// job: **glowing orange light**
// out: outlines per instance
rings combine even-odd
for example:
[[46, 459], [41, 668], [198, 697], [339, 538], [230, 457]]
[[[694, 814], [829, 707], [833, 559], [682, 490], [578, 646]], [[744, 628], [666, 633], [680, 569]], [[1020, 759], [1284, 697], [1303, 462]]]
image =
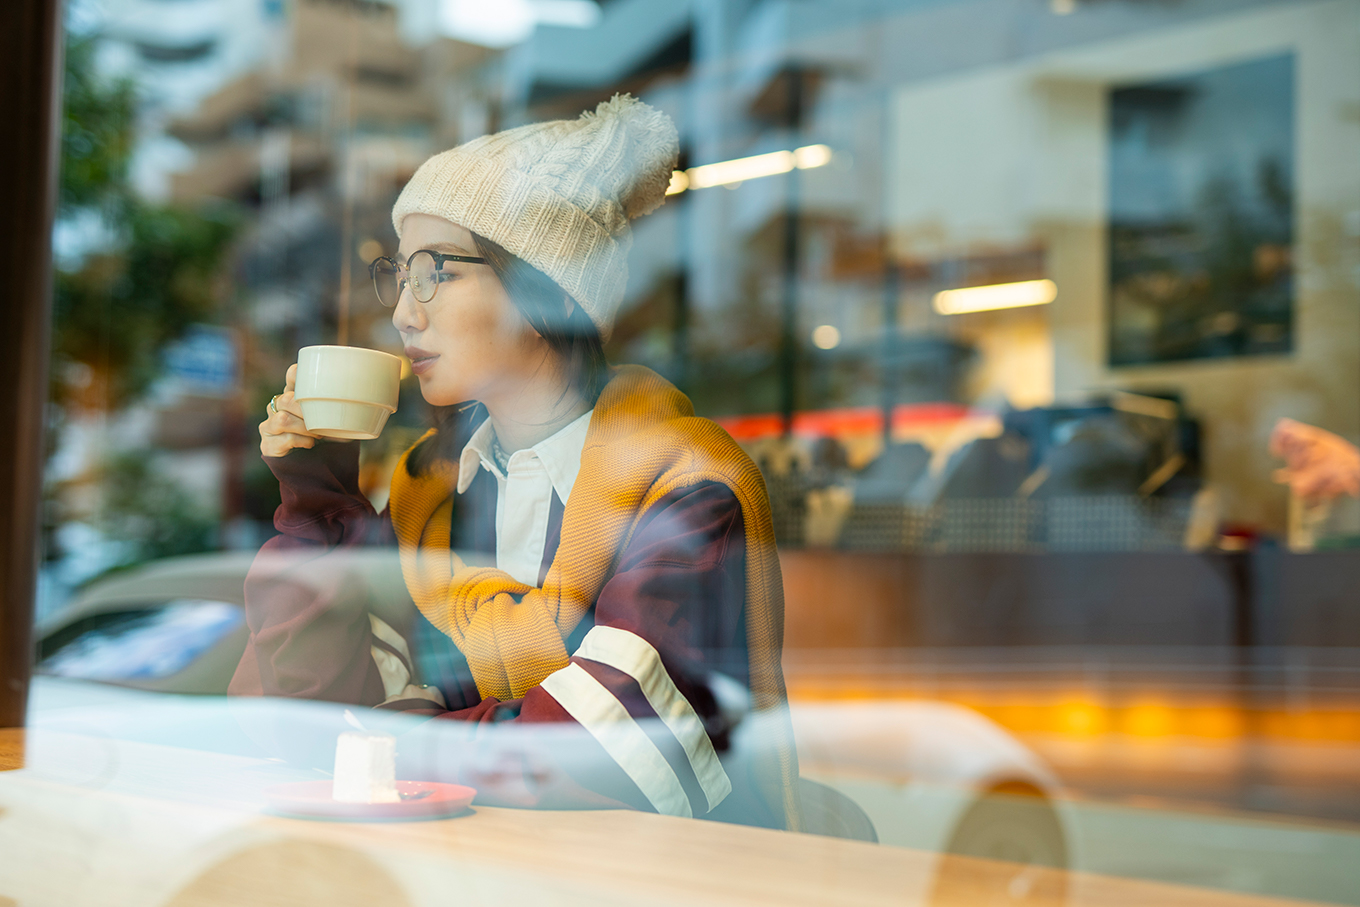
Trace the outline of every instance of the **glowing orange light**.
[[1177, 717], [1175, 711], [1165, 704], [1157, 702], [1145, 702], [1131, 706], [1124, 710], [1120, 724], [1123, 732], [1132, 736], [1153, 738], [1169, 736], [1177, 732]]
[[1108, 726], [1108, 717], [1105, 711], [1098, 703], [1086, 698], [1071, 698], [1063, 701], [1057, 706], [1055, 713], [1056, 729], [1061, 733], [1073, 736], [1096, 736], [1105, 732]]
[[1240, 736], [1243, 731], [1243, 718], [1240, 710], [1223, 706], [1205, 706], [1186, 710], [1184, 722], [1185, 731], [1191, 735], [1199, 737], [1223, 739]]

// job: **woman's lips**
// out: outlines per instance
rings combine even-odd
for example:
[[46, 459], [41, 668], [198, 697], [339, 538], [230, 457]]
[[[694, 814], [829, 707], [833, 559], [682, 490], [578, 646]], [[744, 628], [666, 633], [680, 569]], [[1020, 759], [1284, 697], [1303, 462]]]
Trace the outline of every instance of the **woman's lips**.
[[432, 368], [439, 355], [415, 348], [408, 348], [405, 352], [410, 361], [413, 374], [420, 375]]

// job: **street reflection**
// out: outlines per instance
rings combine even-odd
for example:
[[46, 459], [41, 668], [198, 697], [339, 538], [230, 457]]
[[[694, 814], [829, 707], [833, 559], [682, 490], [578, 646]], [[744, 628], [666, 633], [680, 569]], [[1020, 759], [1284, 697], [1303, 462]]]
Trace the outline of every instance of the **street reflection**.
[[[1162, 772], [1130, 771], [1130, 753], [1149, 741], [1112, 738], [1075, 753], [1072, 739], [1011, 733], [974, 711], [951, 703], [927, 700], [795, 702], [792, 706], [806, 784], [802, 795], [819, 834], [866, 841], [864, 827], [883, 845], [936, 856], [899, 880], [899, 893], [907, 903], [1102, 903], [1130, 895], [1107, 877], [1144, 879], [1172, 886], [1157, 890], [1172, 903], [1191, 897], [1179, 884], [1344, 904], [1353, 893], [1353, 867], [1360, 837], [1352, 824], [1206, 803], [1206, 792], [1242, 788], [1236, 768], [1197, 757], [1194, 741], [1167, 740]], [[0, 777], [6, 849], [47, 863], [69, 852], [70, 841], [102, 837], [116, 814], [125, 829], [120, 846], [143, 854], [122, 870], [102, 869], [104, 880], [162, 884], [155, 867], [179, 864], [163, 881], [204, 873], [199, 885], [214, 879], [211, 863], [257, 839], [260, 811], [269, 812], [269, 789], [280, 782], [328, 777], [336, 734], [346, 727], [341, 706], [319, 703], [170, 696], [54, 677], [37, 679], [25, 766]], [[532, 801], [542, 805], [572, 767], [573, 733], [555, 728], [469, 729], [393, 715], [368, 720], [398, 735], [398, 777], [457, 780], [478, 787], [474, 811]], [[58, 891], [54, 881], [7, 860], [6, 890]], [[1143, 793], [1171, 774], [1198, 783], [1154, 797]], [[283, 861], [267, 871], [293, 878], [296, 867]], [[376, 843], [361, 836], [347, 838], [363, 852]], [[328, 840], [324, 825], [319, 838], [299, 828], [300, 840]], [[181, 839], [170, 847], [168, 821]]]
[[[1064, 889], [1079, 893], [1085, 874], [1068, 879], [1040, 867], [1340, 903], [1353, 898], [1355, 857], [1360, 854], [1360, 767], [1354, 655], [1346, 650], [1253, 650], [1248, 661], [1232, 650], [1157, 648], [1010, 649], [789, 650], [784, 661], [811, 832], [952, 856], [937, 864], [934, 902], [971, 897], [985, 878], [1010, 891], [1003, 902], [1055, 902]], [[158, 656], [180, 668], [151, 675], [80, 677], [73, 660], [53, 659], [35, 680], [26, 769], [16, 774], [80, 791], [115, 791], [253, 814], [267, 805], [264, 787], [290, 778], [327, 778], [343, 718], [336, 704], [222, 698], [245, 641], [237, 633], [220, 642], [226, 651], [204, 650], [194, 634], [160, 635]], [[390, 714], [365, 720], [399, 734], [399, 777], [472, 784], [482, 804], [552, 806], [555, 787], [595, 756], [586, 746], [573, 758], [573, 734], [551, 728], [470, 728]], [[108, 639], [109, 625], [162, 626], [153, 617], [183, 610], [183, 590], [221, 585], [221, 570], [247, 570], [249, 560], [193, 558], [149, 567], [90, 587], [67, 625], [47, 628], [57, 654]], [[401, 589], [391, 554], [374, 551], [354, 577], [380, 596]], [[962, 858], [1002, 860], [1022, 868], [994, 871]], [[746, 738], [740, 724], [724, 761], [737, 760]], [[235, 604], [215, 604], [240, 611], [243, 580], [237, 579]], [[166, 694], [215, 691], [220, 697]], [[306, 577], [305, 559], [291, 575]]]
[[[46, 462], [32, 690], [27, 729], [0, 729], [0, 905], [280, 903], [585, 903], [1254, 904], [1283, 901], [1360, 905], [1360, 408], [1360, 0], [938, 0], [187, 0], [70, 0], [67, 5]], [[660, 205], [617, 241], [619, 305], [599, 342], [609, 366], [642, 365], [674, 386], [768, 496], [730, 531], [761, 532], [783, 578], [760, 654], [740, 632], [656, 653], [699, 711], [657, 709], [641, 683], [624, 698], [638, 733], [610, 747], [680, 763], [666, 813], [610, 761], [582, 724], [520, 722], [521, 695], [489, 703], [449, 630], [420, 616], [392, 536], [393, 474], [437, 418], [421, 389], [431, 357], [393, 328], [438, 300], [403, 295], [393, 203], [431, 156], [519, 125], [588, 118], [621, 94], [641, 100], [678, 134], [679, 155], [648, 182]], [[376, 439], [317, 442], [337, 462], [349, 517], [300, 496], [260, 455], [258, 422], [275, 417], [299, 349], [330, 344], [384, 351], [397, 407]], [[279, 807], [278, 784], [330, 782], [340, 733], [396, 737], [395, 780], [475, 786], [472, 812], [408, 822], [311, 821]], [[675, 601], [712, 606], [725, 593], [682, 573], [619, 594], [663, 632], [695, 630]], [[733, 796], [716, 822], [693, 819], [733, 789], [765, 790], [761, 767], [778, 762], [801, 805], [800, 835]], [[497, 565], [505, 492], [492, 489], [443, 565]], [[345, 667], [330, 665], [316, 628], [353, 643]], [[232, 684], [261, 651], [276, 685]], [[579, 653], [594, 613], [562, 631], [565, 656]], [[563, 178], [566, 165], [526, 152], [515, 165]], [[611, 223], [636, 201], [584, 195]], [[559, 534], [571, 484], [553, 480], [553, 525]], [[617, 473], [647, 456], [631, 447], [610, 461]], [[541, 548], [519, 557], [531, 582]], [[428, 255], [423, 290], [442, 284]], [[766, 746], [792, 727], [792, 750]]]
[[[1354, 652], [1331, 650], [1255, 651], [1260, 663], [1242, 666], [1232, 651], [1153, 648], [1084, 650], [1015, 650], [857, 653], [847, 661], [841, 653], [811, 650], [792, 653], [787, 662], [794, 712], [808, 707], [878, 713], [945, 705], [989, 718], [1050, 774], [1079, 866], [1101, 873], [1345, 903], [1354, 898], [1354, 870], [1333, 861], [1360, 846], [1360, 797]], [[871, 773], [887, 786], [889, 774], [879, 762]], [[865, 750], [886, 752], [889, 740], [883, 737]], [[858, 761], [841, 769], [851, 776], [865, 771]], [[892, 689], [892, 702], [881, 700], [883, 689]], [[958, 755], [946, 764], [967, 764]]]

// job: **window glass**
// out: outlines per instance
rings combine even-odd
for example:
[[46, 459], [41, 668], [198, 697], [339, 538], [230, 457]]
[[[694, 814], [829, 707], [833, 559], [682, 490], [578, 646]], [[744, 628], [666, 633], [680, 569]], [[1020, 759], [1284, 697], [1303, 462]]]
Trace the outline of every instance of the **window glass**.
[[[93, 788], [222, 809], [242, 838], [185, 830], [180, 846], [127, 839], [176, 871], [129, 863], [167, 904], [191, 879], [256, 878], [249, 835], [262, 814], [385, 819], [446, 810], [400, 858], [368, 824], [296, 826], [307, 847], [346, 847], [346, 886], [418, 902], [453, 865], [440, 833], [489, 858], [488, 899], [650, 902], [661, 887], [695, 900], [1142, 903], [1246, 896], [1319, 903], [1360, 902], [1360, 0], [68, 0], [62, 122], [35, 687], [32, 769], [84, 796]], [[343, 735], [393, 733], [395, 752], [365, 749], [357, 802], [276, 787], [333, 782]], [[527, 858], [533, 873], [504, 873], [502, 854], [596, 834], [615, 844]], [[15, 810], [22, 773], [0, 774], [0, 839]], [[126, 826], [90, 819], [70, 841], [141, 828], [133, 805]], [[665, 411], [675, 432], [614, 436]], [[472, 814], [431, 786], [475, 786]], [[268, 863], [296, 882], [310, 857]]]

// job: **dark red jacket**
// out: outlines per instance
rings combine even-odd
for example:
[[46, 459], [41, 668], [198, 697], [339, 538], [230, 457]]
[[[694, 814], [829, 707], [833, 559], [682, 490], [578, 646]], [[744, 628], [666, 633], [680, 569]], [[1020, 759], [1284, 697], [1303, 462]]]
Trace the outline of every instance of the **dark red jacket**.
[[[731, 691], [747, 686], [744, 531], [739, 504], [730, 489], [712, 482], [669, 495], [644, 514], [593, 608], [567, 641], [567, 652], [574, 652], [595, 625], [626, 631], [651, 644], [675, 687], [696, 713], [730, 780], [732, 792], [713, 808], [690, 755], [696, 744], [660, 721], [637, 679], [606, 664], [573, 655], [572, 660], [621, 704], [657, 747], [685, 793], [692, 815], [783, 828], [783, 817], [762, 801], [740, 755], [730, 747], [734, 723]], [[266, 543], [247, 577], [245, 593], [250, 642], [231, 685], [231, 694], [294, 697], [375, 706], [384, 702], [384, 689], [370, 647], [393, 650], [372, 635], [362, 591], [334, 561], [361, 546], [396, 545], [387, 511], [377, 514], [358, 488], [358, 444], [322, 441], [313, 450], [295, 449], [283, 458], [264, 458], [280, 482], [283, 500], [274, 517], [280, 535]], [[630, 773], [548, 693], [538, 686], [520, 700], [505, 702], [479, 696], [464, 657], [451, 642], [411, 606], [411, 625], [403, 627], [414, 662], [411, 675], [442, 690], [448, 711], [419, 699], [385, 703], [384, 707], [474, 724], [467, 746], [490, 745], [496, 727], [507, 721], [522, 740], [528, 726], [551, 724], [552, 750], [563, 753], [556, 783], [536, 786], [532, 778], [505, 778], [507, 765], [495, 765], [496, 783], [486, 783], [487, 762], [463, 747], [456, 766], [424, 764], [421, 771], [497, 789], [501, 802], [556, 807], [586, 806], [656, 808]], [[453, 548], [494, 563], [497, 481], [481, 469], [465, 493], [455, 500]], [[558, 548], [563, 504], [554, 497], [540, 583]], [[299, 561], [307, 563], [305, 584], [292, 576]], [[541, 747], [531, 773], [543, 776]], [[457, 432], [466, 437], [474, 425], [462, 424]], [[485, 789], [481, 802], [498, 797]]]

